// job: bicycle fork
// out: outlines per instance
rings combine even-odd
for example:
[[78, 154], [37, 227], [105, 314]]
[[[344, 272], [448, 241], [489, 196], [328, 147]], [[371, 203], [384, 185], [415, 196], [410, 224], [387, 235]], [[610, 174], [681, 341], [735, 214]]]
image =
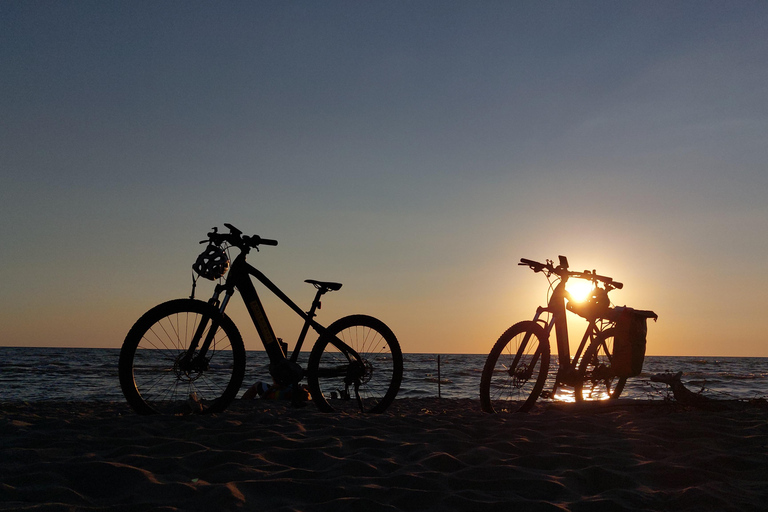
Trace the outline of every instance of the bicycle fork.
[[[189, 346], [179, 355], [174, 366], [178, 374], [183, 373], [192, 379], [194, 373], [198, 376], [210, 369], [210, 360], [206, 355], [213, 342], [220, 325], [217, 318], [203, 315]], [[208, 301], [210, 305], [217, 309], [222, 316], [227, 305], [232, 295], [232, 290], [225, 293], [224, 299], [220, 302], [218, 297], [227, 288], [221, 285], [217, 285], [212, 296]], [[203, 340], [202, 345], [199, 343]]]
[[[212, 343], [219, 328], [219, 322], [213, 317], [203, 316], [197, 328], [189, 346], [179, 357], [177, 361], [178, 370], [187, 374], [196, 372], [199, 374], [209, 370], [210, 359], [206, 357], [208, 351]], [[219, 310], [222, 314], [231, 295], [227, 294]], [[218, 302], [217, 294], [208, 302], [215, 307]], [[204, 335], [205, 337], [201, 347], [199, 343], [203, 338]], [[198, 346], [200, 346], [200, 350], [198, 351]]]
[[540, 344], [536, 349], [529, 363], [521, 366], [520, 360], [531, 337], [533, 331], [528, 331], [524, 337], [519, 347], [516, 352], [515, 357], [508, 371], [508, 373], [512, 380], [512, 386], [516, 388], [520, 388], [532, 377], [534, 369], [542, 355], [542, 350]]

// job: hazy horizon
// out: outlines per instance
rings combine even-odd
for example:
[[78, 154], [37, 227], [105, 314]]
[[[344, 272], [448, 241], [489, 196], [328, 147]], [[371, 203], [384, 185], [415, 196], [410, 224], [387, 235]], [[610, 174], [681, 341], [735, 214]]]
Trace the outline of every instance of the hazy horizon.
[[[530, 318], [546, 300], [547, 280], [516, 262], [567, 256], [573, 269], [594, 269], [625, 284], [610, 295], [615, 304], [657, 311], [659, 322], [649, 322], [648, 354], [703, 357], [768, 356], [768, 86], [768, 2], [554, 2], [543, 3], [391, 2], [130, 3], [9, 1], [0, 3], [0, 113], [0, 167], [3, 171], [0, 265], [0, 346], [119, 347], [129, 328], [150, 306], [190, 294], [193, 262], [207, 231], [228, 221], [247, 233], [279, 240], [248, 258], [302, 307], [308, 307], [314, 291], [303, 279], [340, 281], [344, 288], [325, 296], [318, 320], [325, 325], [347, 314], [366, 313], [389, 324], [407, 353], [486, 353], [509, 325]], [[278, 335], [292, 345], [300, 329], [299, 319], [261, 293]], [[238, 298], [230, 309], [250, 351], [261, 346]], [[211, 291], [200, 280], [196, 296], [205, 299]]]

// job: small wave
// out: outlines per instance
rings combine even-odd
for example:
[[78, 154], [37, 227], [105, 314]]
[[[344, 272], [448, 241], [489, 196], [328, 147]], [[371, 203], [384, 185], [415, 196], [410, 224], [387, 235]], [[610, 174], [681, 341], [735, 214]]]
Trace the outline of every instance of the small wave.
[[428, 376], [424, 378], [424, 381], [432, 383], [451, 384], [453, 383], [453, 381], [449, 379], [443, 378], [439, 379], [435, 377]]
[[750, 373], [746, 374], [736, 374], [722, 373], [718, 375], [721, 379], [730, 380], [753, 380], [766, 379], [766, 374], [759, 373], [757, 374]]

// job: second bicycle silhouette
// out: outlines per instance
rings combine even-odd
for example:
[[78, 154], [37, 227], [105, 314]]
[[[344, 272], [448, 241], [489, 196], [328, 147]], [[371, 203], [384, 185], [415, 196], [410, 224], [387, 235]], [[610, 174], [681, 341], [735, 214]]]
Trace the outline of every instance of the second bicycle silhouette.
[[[640, 374], [645, 353], [647, 318], [658, 318], [654, 312], [622, 307], [611, 307], [608, 295], [611, 290], [623, 288], [623, 284], [593, 271], [578, 272], [569, 270], [567, 258], [560, 256], [557, 267], [551, 259], [543, 263], [522, 258], [519, 264], [545, 274], [550, 284], [551, 295], [546, 306], [538, 308], [533, 320], [516, 323], [502, 334], [491, 350], [483, 369], [480, 387], [481, 408], [486, 412], [524, 412], [529, 410], [539, 397], [557, 398], [562, 388], [571, 388], [574, 401], [610, 399], [619, 398], [627, 379]], [[586, 319], [589, 323], [578, 347], [571, 359], [566, 312], [570, 311]], [[580, 279], [590, 281], [593, 287], [588, 299], [580, 303], [575, 301], [565, 287], [569, 279]], [[549, 374], [551, 350], [550, 335], [554, 328], [559, 366], [550, 389], [544, 390]]]
[[[306, 378], [313, 401], [322, 411], [346, 410], [376, 413], [385, 411], [397, 395], [403, 376], [403, 357], [397, 338], [382, 321], [367, 315], [346, 316], [325, 327], [314, 320], [321, 296], [342, 287], [341, 283], [307, 280], [317, 290], [309, 311], [305, 312], [262, 273], [245, 260], [251, 250], [264, 246], [277, 246], [277, 241], [244, 234], [230, 224], [225, 224], [229, 232], [220, 234], [215, 227], [204, 242], [208, 245], [192, 267], [198, 275], [217, 283], [208, 302], [194, 299], [194, 280], [192, 298], [169, 301], [152, 308], [137, 321], [127, 335], [120, 352], [119, 373], [121, 388], [129, 404], [140, 414], [189, 412], [190, 407], [197, 412], [210, 413], [223, 411], [239, 392], [245, 375], [246, 354], [241, 334], [225, 311], [236, 290], [240, 293], [270, 360], [269, 371], [277, 386], [297, 386]], [[305, 320], [291, 355], [286, 352], [274, 333], [251, 278], [255, 278]], [[319, 335], [304, 367], [298, 362], [302, 347], [311, 326]], [[232, 248], [239, 251], [230, 265], [229, 252]]]

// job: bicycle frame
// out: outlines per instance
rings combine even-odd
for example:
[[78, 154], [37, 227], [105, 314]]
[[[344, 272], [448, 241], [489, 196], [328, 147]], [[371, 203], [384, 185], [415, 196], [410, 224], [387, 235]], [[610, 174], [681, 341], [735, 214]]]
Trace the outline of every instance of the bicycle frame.
[[[309, 311], [305, 312], [260, 271], [245, 261], [248, 250], [241, 250], [232, 263], [225, 284], [217, 284], [209, 302], [223, 314], [235, 290], [239, 291], [272, 365], [270, 370], [277, 381], [282, 384], [301, 381], [305, 371], [296, 363], [310, 326], [320, 335], [326, 334], [327, 329], [313, 319], [316, 311], [320, 306], [320, 298], [329, 289], [319, 286]], [[250, 276], [253, 276], [304, 320], [304, 324], [290, 358], [288, 358], [277, 338]], [[211, 329], [197, 355], [193, 355], [200, 339], [207, 326], [207, 322], [202, 322], [188, 352], [189, 356], [202, 361], [212, 341], [215, 329]], [[360, 356], [356, 351], [337, 337], [329, 341], [348, 358], [360, 360]], [[226, 295], [219, 301], [222, 291]]]
[[[547, 306], [537, 308], [533, 321], [542, 325], [549, 337], [554, 328], [555, 333], [559, 367], [552, 393], [554, 396], [560, 384], [572, 385], [576, 375], [576, 369], [585, 349], [599, 331], [597, 324], [597, 319], [591, 319], [572, 360], [571, 358], [567, 319], [567, 311], [565, 305], [569, 295], [565, 288], [568, 279], [567, 275], [562, 277], [554, 289]], [[552, 315], [548, 322], [540, 318], [545, 313]]]

